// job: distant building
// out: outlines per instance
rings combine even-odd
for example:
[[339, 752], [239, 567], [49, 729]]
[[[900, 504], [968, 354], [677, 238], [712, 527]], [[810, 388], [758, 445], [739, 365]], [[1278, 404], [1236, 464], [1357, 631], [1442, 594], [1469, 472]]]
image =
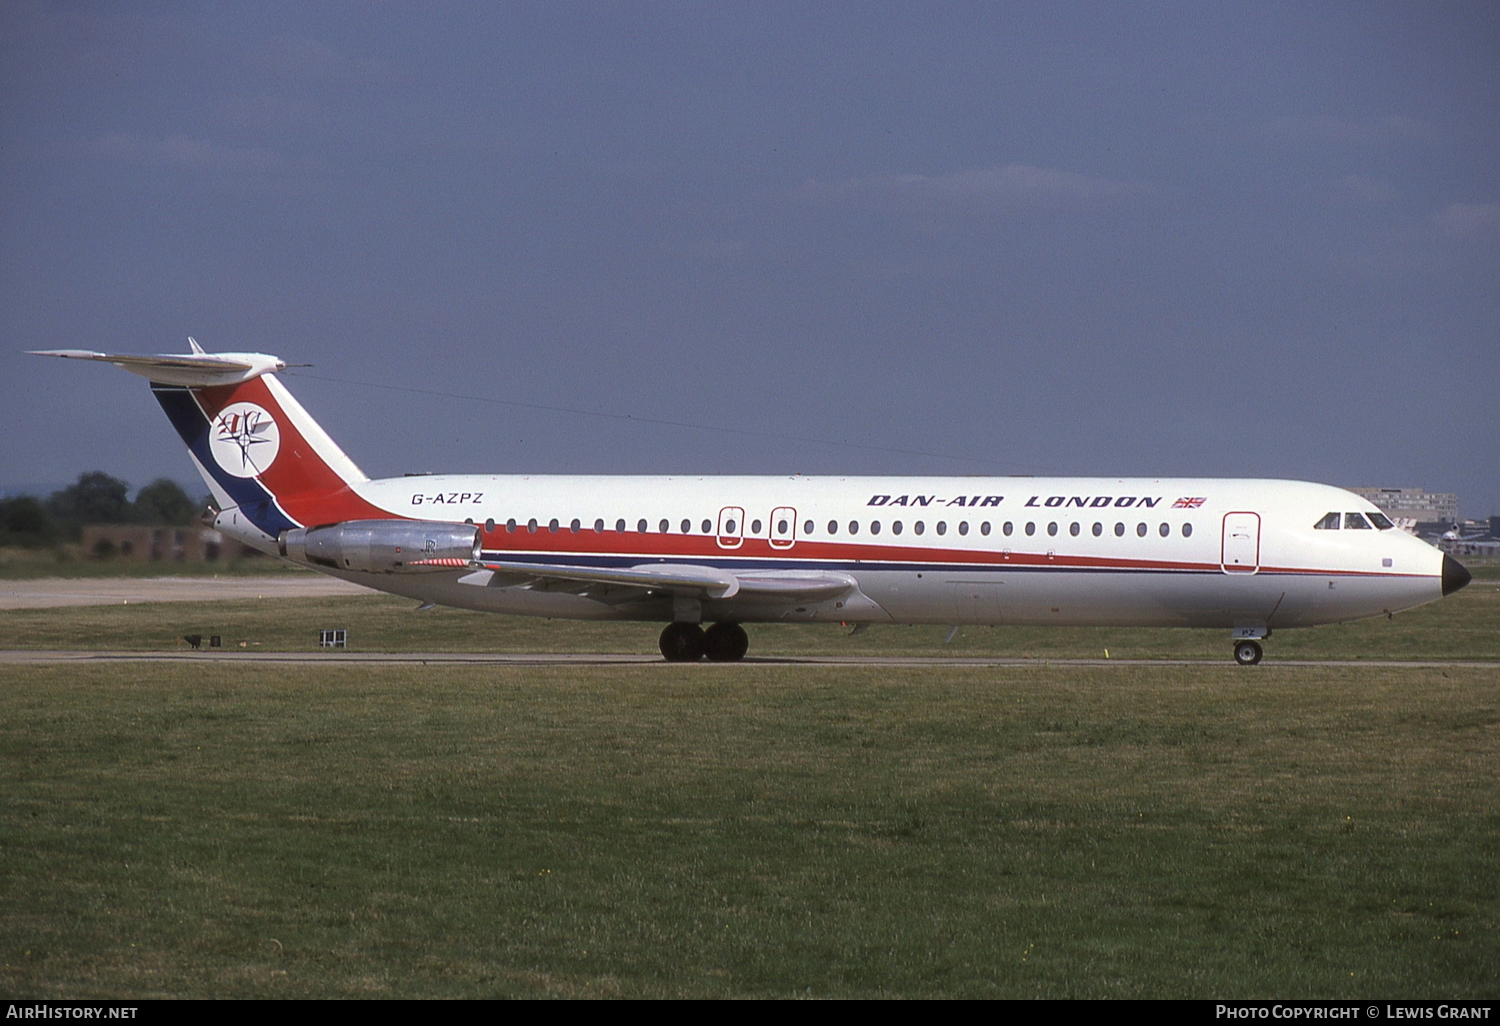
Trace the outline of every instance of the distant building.
[[217, 531], [202, 527], [160, 527], [105, 524], [84, 526], [82, 530], [82, 544], [85, 551], [91, 554], [143, 561], [212, 561], [259, 553], [235, 540], [225, 538]]
[[1418, 488], [1353, 487], [1348, 490], [1370, 501], [1392, 518], [1406, 518], [1421, 522], [1442, 521], [1451, 523], [1457, 520], [1457, 493], [1430, 493]]

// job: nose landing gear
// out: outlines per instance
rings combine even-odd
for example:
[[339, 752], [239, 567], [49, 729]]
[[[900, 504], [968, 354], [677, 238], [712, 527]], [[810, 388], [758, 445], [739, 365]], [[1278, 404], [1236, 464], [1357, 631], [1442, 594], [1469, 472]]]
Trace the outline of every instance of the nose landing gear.
[[1263, 649], [1260, 643], [1255, 640], [1246, 639], [1236, 642], [1234, 649], [1234, 657], [1236, 662], [1241, 665], [1256, 665], [1263, 659]]
[[714, 662], [730, 662], [742, 660], [748, 649], [748, 638], [744, 629], [737, 623], [717, 622], [705, 631], [697, 623], [673, 622], [663, 629], [659, 641], [659, 647], [665, 659], [670, 662], [693, 662], [705, 657]]

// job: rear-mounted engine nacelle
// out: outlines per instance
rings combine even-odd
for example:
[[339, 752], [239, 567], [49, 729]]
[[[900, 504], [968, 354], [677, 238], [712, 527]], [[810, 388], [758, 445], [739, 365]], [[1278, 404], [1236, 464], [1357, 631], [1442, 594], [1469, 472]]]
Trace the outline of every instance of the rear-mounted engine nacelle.
[[475, 525], [419, 521], [375, 520], [346, 522], [338, 524], [282, 531], [279, 537], [279, 551], [282, 556], [298, 561], [339, 570], [387, 573], [408, 573], [466, 567], [480, 558], [480, 532]]

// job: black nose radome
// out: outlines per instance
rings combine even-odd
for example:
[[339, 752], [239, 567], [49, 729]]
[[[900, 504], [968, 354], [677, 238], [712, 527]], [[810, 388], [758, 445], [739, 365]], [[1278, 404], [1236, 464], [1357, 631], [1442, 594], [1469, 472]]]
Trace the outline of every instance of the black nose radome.
[[1470, 572], [1461, 564], [1450, 556], [1444, 555], [1442, 566], [1442, 594], [1446, 596], [1466, 586], [1472, 579]]

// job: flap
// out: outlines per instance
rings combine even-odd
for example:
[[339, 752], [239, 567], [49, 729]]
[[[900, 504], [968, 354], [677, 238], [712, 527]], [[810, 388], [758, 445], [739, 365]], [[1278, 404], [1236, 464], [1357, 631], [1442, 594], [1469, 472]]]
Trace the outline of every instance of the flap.
[[636, 587], [652, 590], [722, 599], [743, 595], [747, 597], [780, 597], [802, 599], [834, 596], [855, 588], [855, 581], [848, 575], [815, 571], [748, 571], [737, 574], [725, 569], [698, 565], [666, 563], [639, 564], [629, 568], [608, 568], [484, 559], [479, 570], [460, 578], [460, 583], [476, 586], [504, 586], [534, 582], [562, 581]]

